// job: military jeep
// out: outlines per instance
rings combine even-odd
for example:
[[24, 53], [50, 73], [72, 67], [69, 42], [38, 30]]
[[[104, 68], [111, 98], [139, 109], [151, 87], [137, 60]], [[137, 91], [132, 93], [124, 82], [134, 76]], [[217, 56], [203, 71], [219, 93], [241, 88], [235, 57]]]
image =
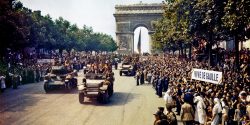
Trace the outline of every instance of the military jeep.
[[124, 73], [126, 76], [133, 76], [134, 75], [133, 71], [133, 67], [130, 63], [126, 62], [124, 62], [124, 64], [123, 62], [120, 70], [120, 73], [119, 73], [121, 77]]
[[70, 72], [65, 68], [67, 67], [61, 66], [52, 66], [51, 70], [50, 71], [46, 76], [45, 74], [44, 81], [44, 89], [46, 93], [50, 92], [52, 89], [61, 88], [66, 90], [67, 91], [71, 90], [72, 89], [77, 87], [77, 79], [74, 77], [77, 76], [77, 72]]
[[98, 101], [103, 103], [107, 103], [110, 97], [112, 96], [113, 92], [113, 83], [109, 82], [107, 78], [102, 74], [88, 73], [86, 73], [84, 78], [82, 84], [78, 85], [79, 99], [79, 103], [83, 104], [84, 103], [84, 99], [85, 97], [92, 98], [97, 98]]

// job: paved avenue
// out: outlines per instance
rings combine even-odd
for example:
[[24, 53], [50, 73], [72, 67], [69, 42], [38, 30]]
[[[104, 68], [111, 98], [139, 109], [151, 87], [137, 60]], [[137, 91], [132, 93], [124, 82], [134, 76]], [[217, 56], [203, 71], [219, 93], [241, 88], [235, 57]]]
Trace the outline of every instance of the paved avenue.
[[[162, 98], [158, 98], [154, 93], [155, 93], [151, 85], [136, 86], [136, 82], [133, 77], [119, 76], [119, 71], [114, 69], [116, 81], [115, 79], [114, 89], [115, 93], [111, 98], [109, 104], [100, 104], [95, 100], [91, 100], [87, 99], [83, 105], [78, 102], [78, 94], [77, 90], [67, 93], [57, 90], [49, 94], [45, 94], [42, 82], [38, 83], [30, 84], [19, 86], [19, 89], [15, 90], [9, 89], [0, 95], [0, 125], [152, 125], [154, 121], [153, 113], [156, 111], [158, 106], [164, 106], [164, 102]], [[78, 79], [78, 82], [82, 81], [82, 75], [80, 71]]]

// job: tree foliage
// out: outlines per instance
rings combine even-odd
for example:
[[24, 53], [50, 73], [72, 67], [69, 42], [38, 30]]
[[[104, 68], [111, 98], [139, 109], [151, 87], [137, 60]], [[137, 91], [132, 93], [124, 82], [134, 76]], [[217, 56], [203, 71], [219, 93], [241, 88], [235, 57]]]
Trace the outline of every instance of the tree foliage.
[[223, 40], [227, 40], [229, 38], [237, 35], [239, 39], [244, 40], [245, 37], [249, 39], [250, 15], [250, 0], [242, 0], [238, 1], [232, 0], [166, 0], [164, 7], [164, 12], [163, 17], [156, 25], [156, 31], [153, 37], [154, 47], [157, 47], [161, 49], [165, 47], [171, 48], [175, 46], [180, 49], [179, 43], [192, 44], [195, 38], [200, 38], [205, 39], [210, 47], [214, 44]]
[[27, 47], [33, 47], [47, 49], [60, 49], [60, 50], [64, 49], [68, 50], [75, 49], [81, 51], [90, 51], [94, 50], [99, 51], [99, 50], [104, 51], [115, 51], [117, 47], [115, 42], [111, 36], [106, 34], [98, 33], [93, 32], [92, 28], [85, 25], [80, 29], [76, 24], [72, 24], [68, 21], [60, 17], [54, 21], [49, 15], [42, 16], [40, 11], [31, 11], [30, 9], [23, 7], [22, 3], [14, 0], [0, 0], [0, 34], [1, 44], [0, 48], [2, 52], [6, 48], [10, 48], [18, 50]]
[[196, 51], [203, 54], [208, 58], [211, 65], [213, 65], [212, 48], [213, 45], [225, 40], [233, 39], [235, 43], [235, 50], [236, 66], [239, 70], [239, 42], [250, 38], [250, 0], [166, 0], [164, 7], [164, 11], [163, 18], [157, 22], [156, 27], [156, 31], [153, 37], [153, 45], [154, 49], [165, 50], [167, 49], [175, 51], [177, 49], [182, 50], [184, 46], [188, 45], [190, 52], [189, 56], [191, 59], [191, 50], [192, 46], [195, 46], [202, 51]]

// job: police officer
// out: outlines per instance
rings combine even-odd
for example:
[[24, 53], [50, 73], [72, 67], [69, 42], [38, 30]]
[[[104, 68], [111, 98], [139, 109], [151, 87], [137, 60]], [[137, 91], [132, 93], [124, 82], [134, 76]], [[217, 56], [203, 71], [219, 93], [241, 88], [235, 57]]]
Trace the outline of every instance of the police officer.
[[143, 69], [140, 73], [140, 83], [143, 84], [144, 84], [144, 76]]
[[157, 91], [157, 95], [160, 97], [162, 97], [162, 91], [163, 87], [162, 83], [163, 79], [164, 78], [160, 77], [157, 83], [157, 87], [156, 85]]
[[137, 71], [136, 74], [136, 81], [137, 85], [136, 83], [137, 87], [139, 85], [140, 75], [140, 71]]
[[115, 62], [115, 68], [117, 71], [118, 66], [118, 62], [115, 60], [114, 64]]

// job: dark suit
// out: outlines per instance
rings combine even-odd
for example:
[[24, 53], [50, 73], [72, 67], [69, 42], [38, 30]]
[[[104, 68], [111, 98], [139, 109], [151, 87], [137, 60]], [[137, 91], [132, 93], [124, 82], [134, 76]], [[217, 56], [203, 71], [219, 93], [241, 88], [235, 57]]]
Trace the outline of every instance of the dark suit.
[[162, 80], [163, 82], [163, 79], [159, 79], [156, 87], [157, 87], [157, 95], [160, 97], [162, 97], [162, 92], [163, 86], [162, 82], [163, 84]]
[[143, 84], [144, 84], [144, 73], [142, 72], [140, 76], [140, 83]]

